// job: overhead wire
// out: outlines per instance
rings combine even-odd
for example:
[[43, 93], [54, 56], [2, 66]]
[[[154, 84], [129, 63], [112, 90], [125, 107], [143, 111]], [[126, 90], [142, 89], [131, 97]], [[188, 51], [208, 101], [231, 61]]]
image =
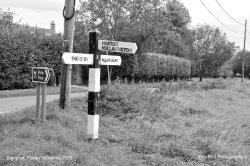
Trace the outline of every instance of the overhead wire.
[[[219, 0], [215, 0], [216, 2], [225, 13], [233, 20], [237, 23], [243, 26], [244, 26], [246, 25], [242, 23], [233, 18], [222, 6], [218, 1]], [[250, 43], [248, 39], [246, 38], [247, 43], [250, 47]], [[249, 29], [246, 29], [249, 36], [250, 38], [250, 34], [248, 30]]]
[[199, 1], [203, 4], [203, 5], [215, 19], [219, 22], [225, 27], [231, 31], [238, 34], [243, 34], [238, 32], [237, 32], [233, 30], [220, 21], [208, 8], [203, 2], [202, 0]]
[[219, 0], [215, 0], [216, 2], [225, 13], [233, 20], [239, 24], [245, 26], [243, 25], [245, 24], [241, 23], [232, 17], [222, 6], [218, 1]]
[[[242, 23], [233, 18], [222, 6], [218, 1], [219, 0], [215, 0], [222, 10], [233, 20], [237, 23], [243, 26], [244, 26], [246, 25]], [[250, 43], [248, 39], [246, 38], [247, 45], [249, 45], [250, 47]], [[249, 36], [250, 38], [250, 34], [247, 28], [246, 29], [247, 33]]]

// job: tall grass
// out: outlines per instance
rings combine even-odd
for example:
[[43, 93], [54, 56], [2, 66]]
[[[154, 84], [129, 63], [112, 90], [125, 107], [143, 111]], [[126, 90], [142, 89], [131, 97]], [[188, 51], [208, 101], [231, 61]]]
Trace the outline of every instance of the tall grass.
[[[250, 125], [233, 125], [228, 121], [216, 120], [209, 110], [185, 106], [182, 101], [176, 100], [176, 93], [187, 90], [190, 94], [194, 91], [209, 91], [206, 89], [202, 89], [200, 84], [194, 84], [178, 83], [175, 85], [162, 85], [164, 90], [154, 91], [147, 90], [147, 85], [122, 85], [116, 84], [102, 89], [99, 102], [100, 108], [100, 131], [98, 140], [89, 141], [86, 136], [87, 115], [86, 111], [87, 106], [86, 99], [75, 98], [71, 103], [72, 108], [68, 110], [62, 110], [57, 107], [58, 103], [51, 102], [47, 105], [48, 113], [46, 119], [46, 123], [36, 122], [34, 107], [29, 108], [25, 111], [0, 117], [0, 165], [54, 165], [92, 165], [155, 165], [194, 166], [217, 165], [236, 165], [243, 166], [250, 165]], [[68, 160], [46, 160], [38, 161], [32, 160], [20, 161], [14, 161], [6, 160], [8, 156], [73, 156]], [[171, 92], [172, 86], [176, 87], [176, 90]]]

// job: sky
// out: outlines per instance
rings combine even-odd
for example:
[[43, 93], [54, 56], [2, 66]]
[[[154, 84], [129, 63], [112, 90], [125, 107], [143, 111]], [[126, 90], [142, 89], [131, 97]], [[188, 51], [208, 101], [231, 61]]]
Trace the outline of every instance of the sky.
[[[14, 22], [18, 22], [21, 18], [21, 23], [23, 24], [27, 24], [31, 26], [37, 26], [43, 28], [50, 28], [50, 25], [51, 21], [54, 21], [56, 25], [56, 31], [58, 32], [62, 32], [63, 34], [64, 19], [62, 15], [63, 7], [64, 9], [65, 0], [0, 0], [0, 6], [3, 10], [4, 11], [8, 11], [6, 10], [10, 9], [10, 11], [15, 13], [14, 18]], [[76, 0], [76, 7], [80, 5], [79, 4], [78, 0]]]
[[[237, 46], [240, 46], [240, 49], [243, 49], [244, 41], [244, 32], [245, 28], [244, 25], [246, 20], [248, 20], [248, 30], [246, 38], [247, 38], [246, 45], [246, 49], [250, 50], [250, 8], [249, 10], [250, 4], [250, 0], [216, 0], [202, 0], [180, 0], [189, 11], [189, 13], [192, 18], [191, 27], [195, 27], [199, 24], [203, 24], [206, 23], [213, 26], [220, 28], [222, 32], [227, 34], [227, 37], [230, 42], [235, 42]], [[232, 20], [223, 10], [223, 9], [232, 17], [237, 21]], [[206, 7], [200, 2], [202, 1], [206, 6]], [[218, 3], [222, 6], [222, 10], [218, 4]], [[213, 15], [209, 13], [212, 11]], [[210, 12], [206, 9], [209, 8]], [[220, 24], [221, 21], [224, 25]]]
[[[246, 49], [250, 50], [250, 0], [216, 0], [197, 0], [180, 0], [188, 10], [192, 20], [190, 28], [196, 27], [198, 24], [202, 24], [206, 23], [219, 28], [225, 33], [226, 33], [229, 41], [234, 42], [242, 49], [244, 40], [244, 26], [245, 20], [248, 20], [249, 33], [247, 35]], [[64, 20], [62, 16], [62, 11], [64, 6], [65, 0], [0, 0], [0, 6], [5, 12], [8, 8], [15, 13], [14, 20], [16, 22], [21, 19], [21, 24], [27, 24], [31, 26], [37, 26], [43, 28], [50, 28], [50, 21], [55, 21], [56, 25], [56, 32], [63, 32], [63, 28]], [[220, 7], [217, 3], [218, 3], [237, 21], [232, 20]], [[206, 7], [200, 2], [202, 1], [207, 7], [214, 15], [210, 14]], [[79, 6], [78, 0], [76, 0], [76, 7]], [[220, 21], [225, 25], [222, 25], [219, 21]], [[215, 17], [220, 20], [217, 21]], [[241, 23], [242, 24], [237, 23], [236, 21]], [[224, 27], [227, 26], [228, 28]]]

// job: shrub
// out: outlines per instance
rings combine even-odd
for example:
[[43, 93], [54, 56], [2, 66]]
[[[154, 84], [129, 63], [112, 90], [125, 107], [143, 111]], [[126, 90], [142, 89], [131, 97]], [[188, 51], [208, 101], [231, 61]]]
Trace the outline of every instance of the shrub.
[[159, 110], [160, 104], [163, 100], [163, 94], [159, 94], [154, 92], [148, 91], [141, 87], [137, 86], [130, 86], [126, 85], [114, 84], [114, 85], [103, 87], [100, 93], [100, 98], [99, 102], [100, 114], [103, 115], [111, 115], [117, 117], [121, 119], [134, 118], [138, 115], [148, 112], [151, 114]]
[[170, 82], [166, 83], [164, 82], [156, 86], [156, 88], [158, 88], [160, 93], [165, 93], [169, 94], [183, 90], [194, 90], [198, 88], [196, 83], [192, 82], [182, 81], [178, 82]]
[[[3, 26], [0, 22], [0, 60], [0, 73], [1, 71], [0, 80], [0, 90], [11, 89], [16, 89], [31, 88], [35, 86], [31, 81], [31, 68], [37, 66], [54, 68], [56, 74], [60, 74], [61, 59], [62, 47], [62, 37], [54, 35], [50, 37], [37, 33], [35, 35], [31, 33], [31, 27], [14, 24], [11, 26]], [[51, 80], [53, 85], [53, 76], [51, 76]]]
[[216, 89], [226, 89], [227, 85], [222, 81], [220, 80], [216, 80], [218, 81], [209, 82], [204, 85], [201, 85], [201, 88], [205, 90]]
[[138, 59], [138, 63], [136, 67], [137, 68], [135, 71], [136, 75], [140, 77], [145, 77], [149, 78], [154, 77], [166, 77], [170, 76], [181, 77], [189, 77], [191, 73], [191, 62], [188, 60], [181, 58], [175, 57], [170, 55], [166, 55], [153, 53], [143, 53]]

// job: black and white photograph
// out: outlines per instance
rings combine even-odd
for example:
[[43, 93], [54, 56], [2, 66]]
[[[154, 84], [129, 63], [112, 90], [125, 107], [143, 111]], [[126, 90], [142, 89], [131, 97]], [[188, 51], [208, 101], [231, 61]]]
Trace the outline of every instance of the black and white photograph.
[[80, 0], [0, 0], [0, 166], [250, 166], [250, 1], [246, 0]]

